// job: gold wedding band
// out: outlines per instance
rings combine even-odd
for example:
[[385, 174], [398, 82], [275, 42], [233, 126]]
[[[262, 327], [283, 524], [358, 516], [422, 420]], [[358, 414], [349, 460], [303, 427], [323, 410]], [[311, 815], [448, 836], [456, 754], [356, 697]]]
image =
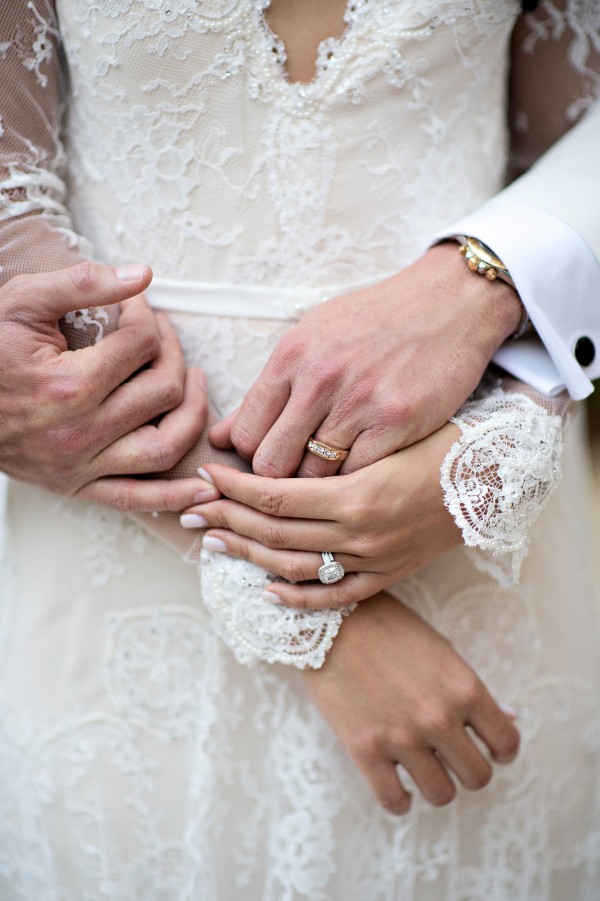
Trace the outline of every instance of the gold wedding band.
[[309, 452], [323, 459], [334, 462], [345, 460], [348, 456], [349, 452], [348, 450], [331, 447], [318, 441], [311, 437], [307, 442], [306, 447]]

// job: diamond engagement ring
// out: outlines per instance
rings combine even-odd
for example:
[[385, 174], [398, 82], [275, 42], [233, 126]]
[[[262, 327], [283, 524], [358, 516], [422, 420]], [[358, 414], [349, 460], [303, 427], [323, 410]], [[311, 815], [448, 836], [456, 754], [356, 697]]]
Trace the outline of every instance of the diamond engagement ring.
[[322, 552], [323, 565], [318, 569], [318, 579], [324, 584], [332, 584], [339, 581], [344, 578], [345, 572], [344, 567], [334, 559], [332, 552]]
[[308, 441], [306, 445], [307, 450], [313, 454], [323, 459], [331, 461], [336, 461], [345, 460], [348, 456], [349, 452], [350, 451], [329, 446], [318, 441], [311, 437]]

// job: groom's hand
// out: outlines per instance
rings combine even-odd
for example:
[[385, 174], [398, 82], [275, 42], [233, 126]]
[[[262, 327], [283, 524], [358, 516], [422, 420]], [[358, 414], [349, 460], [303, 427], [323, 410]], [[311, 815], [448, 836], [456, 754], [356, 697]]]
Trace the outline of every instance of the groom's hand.
[[394, 277], [365, 290], [328, 301], [310, 311], [295, 328], [282, 338], [239, 410], [211, 430], [211, 439], [220, 447], [232, 443], [242, 455], [252, 460], [255, 473], [273, 477], [334, 474], [340, 465], [304, 452], [309, 436], [331, 447], [351, 450], [340, 471], [349, 472], [364, 467], [432, 433], [448, 421], [475, 388], [497, 347], [516, 329], [522, 311], [515, 291], [503, 282], [491, 283], [469, 272], [455, 244], [443, 244], [430, 249], [421, 259]]
[[[171, 469], [198, 439], [205, 422], [206, 407], [201, 372], [186, 369], [177, 338], [166, 319], [155, 315], [141, 294], [152, 279], [149, 266], [110, 267], [84, 261], [66, 270], [15, 277], [0, 289], [0, 470], [14, 477], [63, 494], [83, 496], [129, 510], [181, 510], [187, 499], [207, 486], [198, 478], [166, 483], [132, 477]], [[59, 327], [59, 318], [71, 310], [121, 303], [119, 328], [91, 347], [71, 352]], [[148, 424], [161, 415], [158, 425]]]

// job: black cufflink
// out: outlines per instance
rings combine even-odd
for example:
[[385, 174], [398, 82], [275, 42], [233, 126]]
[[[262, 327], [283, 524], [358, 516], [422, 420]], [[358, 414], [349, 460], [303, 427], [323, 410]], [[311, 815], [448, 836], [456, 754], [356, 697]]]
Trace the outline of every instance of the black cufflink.
[[592, 340], [586, 336], [581, 336], [575, 344], [574, 355], [577, 361], [581, 366], [586, 367], [592, 363], [595, 357], [595, 346]]

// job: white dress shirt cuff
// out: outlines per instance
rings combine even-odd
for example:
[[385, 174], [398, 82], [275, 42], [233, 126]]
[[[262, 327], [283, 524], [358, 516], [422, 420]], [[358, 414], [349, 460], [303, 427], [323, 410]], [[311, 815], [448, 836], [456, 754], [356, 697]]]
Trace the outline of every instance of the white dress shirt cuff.
[[587, 244], [575, 230], [557, 217], [537, 208], [500, 194], [475, 212], [462, 218], [436, 236], [433, 243], [455, 235], [472, 235], [488, 245], [506, 266], [539, 337], [528, 337], [503, 344], [493, 359], [507, 371], [548, 396], [566, 388], [574, 399], [582, 399], [594, 391], [590, 380], [600, 376], [600, 264]]

